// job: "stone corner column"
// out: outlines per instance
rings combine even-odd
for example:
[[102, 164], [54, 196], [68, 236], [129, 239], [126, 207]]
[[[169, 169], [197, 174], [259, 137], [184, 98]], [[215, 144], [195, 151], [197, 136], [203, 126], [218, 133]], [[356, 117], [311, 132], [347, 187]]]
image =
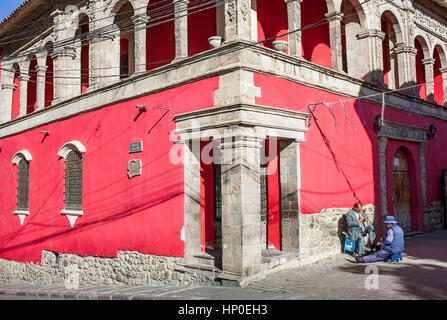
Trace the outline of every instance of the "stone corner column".
[[231, 128], [231, 133], [222, 139], [220, 144], [221, 156], [222, 206], [222, 265], [224, 273], [234, 275], [240, 279], [257, 273], [261, 271], [262, 248], [261, 244], [260, 187], [260, 158], [261, 140], [240, 128]]
[[[299, 30], [301, 27], [301, 4], [304, 0], [284, 0], [287, 5], [288, 24], [288, 28], [289, 32], [295, 30]], [[302, 57], [301, 42], [302, 36], [301, 31], [297, 31], [289, 34], [289, 55], [293, 57], [298, 57], [298, 58]]]
[[330, 43], [331, 57], [332, 69], [339, 71], [343, 71], [342, 41], [341, 22], [342, 21], [344, 14], [336, 11], [329, 13], [325, 14], [329, 22]]
[[228, 42], [239, 40], [251, 41], [251, 16], [250, 12], [251, 8], [251, 4], [250, 0], [229, 0], [225, 2], [225, 41]]

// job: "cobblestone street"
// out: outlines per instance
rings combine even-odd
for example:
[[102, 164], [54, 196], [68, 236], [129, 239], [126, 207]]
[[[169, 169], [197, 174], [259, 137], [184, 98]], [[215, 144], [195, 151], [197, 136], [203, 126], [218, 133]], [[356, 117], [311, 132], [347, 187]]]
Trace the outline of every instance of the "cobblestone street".
[[263, 292], [280, 293], [282, 297], [300, 299], [304, 297], [312, 299], [447, 299], [447, 232], [441, 231], [434, 233], [416, 236], [406, 239], [406, 247], [403, 262], [397, 263], [382, 262], [370, 265], [378, 267], [379, 277], [379, 290], [369, 290], [365, 288], [365, 281], [370, 273], [364, 273], [369, 265], [353, 263], [354, 259], [350, 256], [341, 254], [308, 266], [280, 271], [270, 275], [249, 285], [249, 289]]
[[173, 299], [196, 300], [275, 300], [342, 299], [350, 300], [411, 299], [447, 299], [447, 231], [439, 231], [434, 233], [416, 236], [406, 239], [406, 246], [403, 263], [379, 263], [371, 265], [378, 267], [379, 281], [379, 289], [365, 289], [365, 282], [370, 274], [365, 272], [368, 265], [353, 263], [354, 259], [350, 255], [340, 254], [311, 265], [286, 269], [269, 274], [243, 288], [219, 287], [192, 287], [184, 288], [136, 286], [111, 286], [83, 287], [76, 290], [67, 290], [61, 285], [46, 286], [14, 285], [0, 285], [0, 300], [12, 299], [16, 300], [59, 299], [138, 300], [169, 300]]

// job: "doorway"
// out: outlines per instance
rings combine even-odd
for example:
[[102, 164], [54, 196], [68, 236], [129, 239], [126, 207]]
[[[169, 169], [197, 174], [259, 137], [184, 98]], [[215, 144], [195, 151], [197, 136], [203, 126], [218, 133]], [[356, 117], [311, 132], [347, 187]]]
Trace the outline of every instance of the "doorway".
[[401, 148], [396, 153], [393, 160], [393, 168], [392, 172], [393, 182], [393, 199], [394, 215], [400, 226], [403, 228], [404, 232], [412, 232], [412, 216], [411, 193], [410, 177], [407, 158], [405, 151]]

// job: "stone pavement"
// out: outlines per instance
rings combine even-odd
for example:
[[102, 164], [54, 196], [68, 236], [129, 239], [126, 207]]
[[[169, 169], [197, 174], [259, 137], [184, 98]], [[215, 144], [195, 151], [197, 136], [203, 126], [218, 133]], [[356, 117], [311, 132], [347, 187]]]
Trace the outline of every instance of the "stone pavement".
[[[252, 282], [243, 288], [220, 287], [216, 286], [179, 288], [167, 287], [109, 286], [81, 287], [76, 290], [67, 290], [63, 285], [43, 286], [17, 285], [0, 285], [0, 300], [11, 299], [24, 300], [56, 299], [63, 300], [74, 299], [115, 300], [272, 300], [342, 299], [346, 300], [383, 299], [447, 299], [447, 231], [439, 231], [433, 233], [416, 236], [406, 239], [406, 248], [403, 262], [397, 263], [380, 263], [369, 265], [353, 263], [353, 258], [348, 255], [340, 254], [311, 265], [286, 269], [272, 273]], [[371, 277], [369, 268], [373, 268], [378, 274], [378, 289], [366, 289], [365, 283], [376, 283], [370, 281]]]
[[[249, 285], [247, 289], [265, 292], [280, 293], [282, 297], [286, 298], [301, 294], [313, 299], [407, 299], [447, 299], [447, 231], [438, 231], [405, 239], [405, 249], [403, 262], [398, 263], [382, 262], [374, 264], [353, 264], [354, 258], [348, 255], [340, 254], [311, 265], [277, 272]], [[377, 267], [378, 273], [378, 289], [366, 290], [365, 281], [370, 283], [371, 269]]]

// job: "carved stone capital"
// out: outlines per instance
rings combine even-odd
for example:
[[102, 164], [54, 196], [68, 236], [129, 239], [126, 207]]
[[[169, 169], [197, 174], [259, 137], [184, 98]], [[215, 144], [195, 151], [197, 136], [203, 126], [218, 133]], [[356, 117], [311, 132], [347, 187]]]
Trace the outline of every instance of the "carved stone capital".
[[331, 12], [324, 15], [327, 17], [328, 22], [341, 21], [343, 19], [344, 15], [344, 14], [337, 11], [333, 12]]
[[385, 38], [385, 33], [379, 30], [375, 29], [369, 29], [371, 30], [366, 30], [358, 33], [355, 37], [359, 40], [367, 38], [377, 38], [381, 41], [383, 41]]
[[13, 84], [2, 84], [1, 87], [2, 90], [15, 90], [17, 89], [17, 85]]
[[136, 15], [131, 17], [132, 22], [136, 25], [146, 24], [149, 20], [149, 16], [148, 16], [144, 13], [145, 14]]
[[36, 67], [36, 71], [39, 73], [45, 73], [47, 71], [48, 67], [45, 65], [37, 65]]
[[436, 61], [435, 59], [431, 58], [426, 58], [428, 59], [423, 59], [422, 62], [424, 65], [434, 65]]
[[22, 74], [24, 75], [20, 75], [18, 78], [20, 82], [27, 82], [29, 81], [31, 77], [28, 75]]
[[69, 46], [61, 48], [60, 48], [56, 50], [50, 55], [53, 60], [56, 60], [60, 58], [67, 57], [74, 59], [76, 58], [76, 52], [74, 47], [67, 47]]

